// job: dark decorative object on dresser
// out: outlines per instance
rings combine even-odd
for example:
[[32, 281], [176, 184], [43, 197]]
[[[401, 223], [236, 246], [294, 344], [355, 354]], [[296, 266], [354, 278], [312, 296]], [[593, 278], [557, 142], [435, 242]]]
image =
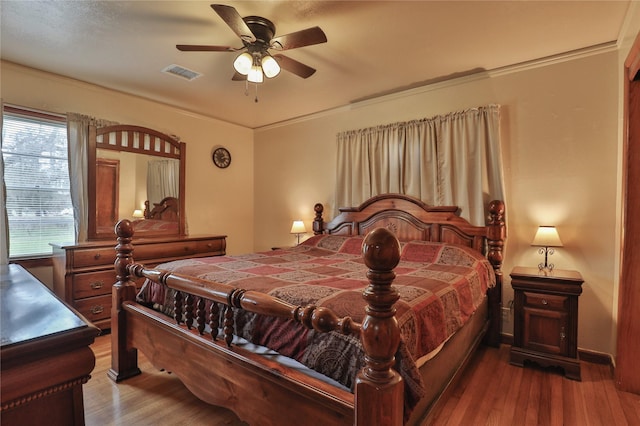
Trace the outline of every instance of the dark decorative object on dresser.
[[537, 268], [515, 267], [510, 275], [512, 279], [511, 284], [514, 290], [514, 343], [511, 349], [510, 362], [523, 367], [524, 361], [532, 361], [544, 367], [553, 366], [563, 367], [566, 377], [576, 380], [581, 379], [577, 348], [578, 310], [578, 297], [581, 293], [583, 280], [579, 272], [562, 270], [544, 271]]

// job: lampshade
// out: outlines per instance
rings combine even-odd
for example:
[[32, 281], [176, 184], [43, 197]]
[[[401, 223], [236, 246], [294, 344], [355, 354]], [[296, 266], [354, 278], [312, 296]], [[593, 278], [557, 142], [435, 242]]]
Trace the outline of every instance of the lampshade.
[[552, 247], [562, 247], [563, 245], [560, 239], [558, 232], [554, 226], [539, 226], [531, 246]]
[[263, 57], [261, 62], [262, 64], [262, 69], [264, 73], [267, 78], [272, 78], [278, 75], [280, 71], [280, 67], [276, 60], [271, 56], [267, 54]]
[[295, 234], [306, 233], [306, 229], [304, 223], [300, 220], [295, 220], [297, 221], [293, 221], [292, 227], [290, 232], [291, 234]]
[[138, 209], [135, 209], [132, 215], [133, 218], [140, 218], [144, 217], [142, 210]]
[[244, 52], [238, 56], [235, 60], [233, 64], [235, 70], [239, 73], [243, 75], [248, 75], [252, 67], [253, 63], [253, 59], [252, 55], [247, 52]]
[[259, 65], [255, 64], [254, 64], [249, 71], [247, 76], [247, 80], [250, 82], [255, 83], [262, 83], [263, 81], [263, 74], [262, 69]]

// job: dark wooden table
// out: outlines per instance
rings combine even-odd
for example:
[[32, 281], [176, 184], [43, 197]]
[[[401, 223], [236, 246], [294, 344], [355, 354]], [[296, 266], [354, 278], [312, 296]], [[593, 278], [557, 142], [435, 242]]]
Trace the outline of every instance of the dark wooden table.
[[90, 347], [99, 332], [97, 328], [63, 303], [45, 286], [19, 265], [0, 265], [0, 356], [2, 361], [0, 368], [0, 416], [3, 424], [84, 425], [82, 385], [88, 381], [95, 364], [95, 357]]

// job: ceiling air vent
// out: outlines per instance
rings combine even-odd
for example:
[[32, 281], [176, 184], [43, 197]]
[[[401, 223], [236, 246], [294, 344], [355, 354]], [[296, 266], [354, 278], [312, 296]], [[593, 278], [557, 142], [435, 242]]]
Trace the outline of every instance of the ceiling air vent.
[[175, 64], [173, 64], [164, 68], [162, 71], [163, 72], [185, 79], [190, 81], [195, 79], [201, 76], [202, 74], [188, 69]]

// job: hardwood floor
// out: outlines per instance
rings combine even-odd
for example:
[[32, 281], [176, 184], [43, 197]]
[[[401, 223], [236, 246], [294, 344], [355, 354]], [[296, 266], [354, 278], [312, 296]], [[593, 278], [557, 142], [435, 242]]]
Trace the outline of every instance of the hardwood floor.
[[157, 369], [139, 352], [139, 364], [142, 374], [117, 384], [106, 376], [111, 365], [110, 346], [110, 335], [104, 335], [96, 338], [92, 348], [96, 357], [96, 366], [88, 383], [84, 385], [84, 397], [85, 421], [87, 426], [105, 426], [109, 425], [126, 426], [204, 425], [217, 426], [221, 425], [246, 426], [234, 413], [226, 409], [206, 404], [192, 395], [176, 376]]
[[[616, 390], [609, 366], [581, 362], [582, 382], [565, 379], [558, 371], [546, 370], [532, 366], [521, 368], [509, 364], [509, 346], [503, 345], [500, 349], [481, 347], [476, 353], [460, 381], [452, 388], [443, 404], [431, 423], [437, 425], [595, 425], [640, 425], [640, 396]], [[141, 375], [115, 385], [106, 375], [110, 365], [110, 335], [98, 337], [92, 346], [97, 362], [91, 379], [84, 387], [86, 425], [91, 426], [120, 425], [245, 425], [229, 410], [205, 404], [193, 396], [174, 375], [154, 369], [144, 356], [140, 354]]]

